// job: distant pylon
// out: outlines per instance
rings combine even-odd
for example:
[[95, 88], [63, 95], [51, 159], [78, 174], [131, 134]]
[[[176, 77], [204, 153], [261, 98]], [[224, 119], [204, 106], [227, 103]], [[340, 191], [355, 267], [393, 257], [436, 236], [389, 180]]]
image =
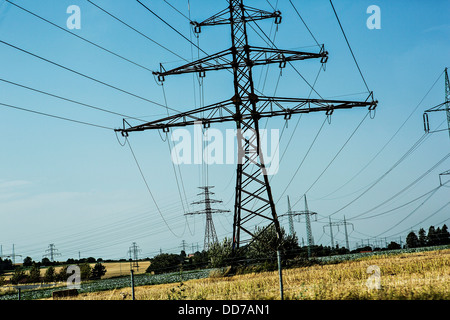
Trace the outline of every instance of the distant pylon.
[[198, 188], [204, 190], [203, 192], [197, 195], [203, 195], [205, 199], [195, 202], [193, 202], [192, 205], [204, 204], [206, 209], [188, 213], [184, 215], [206, 214], [206, 222], [204, 242], [204, 250], [208, 250], [214, 243], [218, 243], [218, 240], [213, 221], [212, 216], [213, 213], [220, 213], [231, 212], [228, 210], [216, 209], [212, 209], [211, 206], [212, 203], [223, 203], [219, 200], [211, 199], [210, 195], [215, 194], [208, 189], [214, 188], [214, 186], [206, 186]]
[[22, 255], [15, 254], [15, 247], [13, 243], [12, 248], [12, 254], [8, 255], [3, 255], [2, 245], [1, 247], [0, 245], [0, 258], [12, 258], [12, 262], [14, 266], [15, 263], [15, 258], [18, 257], [22, 257]]
[[317, 215], [317, 213], [312, 211], [309, 211], [307, 201], [306, 195], [304, 195], [305, 203], [305, 210], [303, 211], [292, 211], [292, 209], [290, 204], [289, 195], [288, 198], [288, 211], [285, 215], [280, 215], [280, 217], [284, 216], [288, 216], [289, 220], [289, 222], [290, 232], [292, 236], [294, 233], [293, 220], [293, 216], [298, 216], [305, 215], [306, 221], [306, 230], [308, 250], [308, 257], [312, 256], [311, 255], [311, 248], [314, 244], [313, 236], [312, 233], [310, 216], [313, 215]]
[[137, 272], [139, 268], [138, 259], [138, 253], [141, 252], [141, 248], [140, 250], [136, 243], [137, 242], [133, 242], [131, 246], [129, 248], [128, 253], [130, 257], [130, 270], [136, 269]]
[[[339, 231], [339, 226], [344, 224], [346, 243], [347, 249], [351, 250], [350, 249], [348, 238], [347, 225], [351, 225], [353, 230], [354, 230], [354, 227], [352, 223], [348, 223], [345, 218], [345, 216], [344, 215], [344, 220], [342, 221], [331, 222], [331, 217], [329, 217], [329, 221], [328, 226], [330, 229], [331, 244], [331, 248], [334, 248], [334, 243], [333, 230], [332, 226], [337, 226]], [[324, 226], [323, 225], [324, 231], [326, 226]]]
[[49, 253], [44, 254], [44, 257], [49, 257], [49, 258], [51, 262], [55, 262], [54, 261], [55, 256], [61, 256], [61, 254], [57, 252], [58, 250], [56, 248], [54, 244], [49, 244], [49, 248], [45, 251]]

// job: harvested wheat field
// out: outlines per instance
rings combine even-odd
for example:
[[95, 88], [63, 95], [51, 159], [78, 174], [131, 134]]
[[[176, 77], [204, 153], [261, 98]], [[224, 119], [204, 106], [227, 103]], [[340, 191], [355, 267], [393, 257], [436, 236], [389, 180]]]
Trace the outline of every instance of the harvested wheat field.
[[[434, 251], [393, 255], [380, 255], [336, 264], [318, 265], [307, 267], [284, 270], [283, 274], [285, 299], [329, 300], [358, 299], [370, 300], [374, 299], [389, 300], [412, 299], [450, 299], [450, 249]], [[183, 283], [145, 286], [135, 288], [135, 295], [138, 300], [166, 299], [209, 300], [219, 300], [250, 299], [254, 300], [279, 299], [279, 283], [277, 272], [264, 272], [224, 277], [212, 274], [209, 278], [187, 281]], [[131, 298], [131, 287], [126, 289], [80, 294], [76, 299], [93, 300], [122, 300]], [[367, 273], [368, 266], [377, 266], [379, 270], [380, 288], [368, 285], [368, 279], [377, 275]]]

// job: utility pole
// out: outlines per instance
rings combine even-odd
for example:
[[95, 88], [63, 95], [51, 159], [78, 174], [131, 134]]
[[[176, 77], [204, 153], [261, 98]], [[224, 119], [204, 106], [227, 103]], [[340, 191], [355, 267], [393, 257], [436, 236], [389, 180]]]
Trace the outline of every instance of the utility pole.
[[42, 256], [47, 257], [49, 257], [50, 261], [53, 262], [54, 262], [54, 258], [57, 256], [61, 256], [61, 254], [56, 251], [59, 251], [57, 250], [54, 244], [49, 244], [49, 248], [45, 251], [49, 253], [47, 253]]
[[218, 240], [213, 221], [212, 216], [213, 213], [223, 213], [230, 212], [229, 210], [215, 209], [211, 208], [211, 204], [216, 203], [222, 203], [222, 201], [213, 199], [209, 196], [215, 194], [209, 190], [215, 187], [213, 186], [198, 187], [204, 191], [197, 195], [202, 195], [205, 199], [195, 202], [193, 202], [192, 205], [196, 205], [203, 204], [205, 209], [197, 211], [184, 214], [189, 215], [206, 214], [206, 223], [204, 241], [204, 250], [208, 250], [214, 243], [218, 243]]
[[[350, 250], [348, 238], [347, 225], [351, 225], [352, 226], [352, 230], [354, 230], [354, 227], [352, 223], [348, 223], [345, 218], [345, 216], [344, 215], [344, 220], [342, 221], [331, 222], [331, 217], [329, 217], [329, 221], [328, 226], [330, 229], [331, 245], [332, 249], [336, 247], [334, 245], [333, 230], [333, 226], [337, 226], [339, 232], [339, 226], [344, 225], [345, 233], [346, 245], [348, 250]], [[325, 227], [327, 226], [323, 226], [325, 232]]]
[[138, 253], [141, 252], [141, 248], [140, 250], [136, 243], [137, 242], [133, 242], [131, 246], [129, 248], [128, 253], [130, 257], [130, 270], [134, 270], [135, 267], [137, 272], [139, 270], [138, 257]]
[[219, 52], [167, 71], [160, 63], [160, 72], [153, 72], [160, 82], [164, 82], [167, 76], [191, 73], [195, 73], [204, 78], [207, 72], [227, 69], [232, 71], [234, 92], [230, 99], [207, 106], [180, 113], [157, 120], [135, 126], [131, 126], [127, 120], [123, 119], [123, 128], [115, 130], [126, 137], [131, 132], [150, 130], [162, 130], [167, 133], [171, 128], [188, 126], [201, 123], [206, 129], [213, 123], [234, 122], [237, 129], [237, 141], [238, 157], [237, 162], [232, 244], [233, 253], [235, 256], [242, 245], [251, 243], [255, 238], [255, 226], [267, 224], [262, 231], [274, 226], [277, 234], [278, 242], [274, 250], [279, 250], [282, 236], [265, 162], [261, 148], [259, 119], [273, 117], [284, 117], [287, 121], [295, 114], [323, 112], [330, 116], [335, 110], [367, 107], [374, 111], [378, 102], [373, 99], [372, 91], [365, 101], [352, 101], [275, 97], [265, 96], [255, 89], [253, 79], [253, 67], [271, 64], [278, 64], [280, 68], [285, 68], [288, 63], [310, 59], [319, 59], [323, 65], [328, 61], [328, 53], [322, 44], [320, 51], [314, 53], [279, 49], [274, 46], [270, 48], [263, 48], [250, 45], [246, 26], [259, 20], [274, 19], [274, 24], [280, 24], [282, 19], [280, 11], [270, 12], [246, 6], [243, 0], [228, 0], [228, 7], [202, 22], [192, 22], [195, 33], [199, 34], [204, 26], [229, 25], [231, 33], [231, 47]]

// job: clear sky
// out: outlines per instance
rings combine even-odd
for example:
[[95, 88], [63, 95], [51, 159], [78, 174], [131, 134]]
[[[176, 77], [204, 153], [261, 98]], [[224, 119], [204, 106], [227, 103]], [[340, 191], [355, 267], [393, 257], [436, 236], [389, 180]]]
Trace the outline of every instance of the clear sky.
[[[334, 0], [334, 5], [366, 81], [379, 103], [374, 120], [367, 116], [351, 139], [345, 144], [367, 113], [364, 109], [337, 111], [324, 126], [306, 157], [306, 153], [325, 119], [325, 114], [294, 116], [283, 130], [284, 119], [269, 119], [267, 128], [283, 132], [279, 148], [281, 156], [285, 151], [278, 173], [270, 180], [279, 215], [286, 212], [288, 194], [295, 210], [303, 210], [303, 194], [307, 191], [309, 209], [320, 214], [312, 226], [316, 244], [330, 245], [329, 229], [324, 229], [330, 215], [334, 222], [346, 218], [355, 228], [349, 227], [351, 247], [372, 237], [397, 241], [409, 231], [449, 221], [450, 206], [438, 212], [449, 200], [449, 189], [445, 186], [428, 193], [439, 186], [439, 173], [450, 169], [450, 159], [432, 168], [449, 153], [450, 140], [446, 131], [424, 136], [422, 117], [423, 111], [444, 101], [444, 68], [449, 66], [450, 44], [449, 1], [385, 0]], [[203, 216], [185, 217], [183, 213], [202, 209], [189, 203], [200, 199], [197, 195], [206, 179], [200, 165], [181, 165], [174, 174], [168, 145], [157, 131], [132, 133], [129, 139], [154, 198], [150, 197], [130, 150], [112, 130], [57, 119], [0, 105], [2, 153], [0, 160], [0, 240], [4, 254], [10, 254], [14, 243], [16, 254], [40, 260], [51, 242], [62, 255], [59, 259], [83, 257], [124, 258], [133, 241], [142, 249], [141, 255], [151, 257], [160, 251], [179, 252], [184, 239], [190, 252], [193, 244], [202, 250], [205, 220]], [[2, 0], [0, 6], [0, 103], [111, 128], [121, 128], [123, 116], [100, 111], [24, 88], [32, 88], [128, 116], [149, 120], [167, 115], [163, 92], [149, 71], [106, 52]], [[10, 0], [31, 12], [67, 30], [151, 70], [157, 70], [162, 62], [167, 69], [184, 63], [180, 56], [188, 60], [198, 57], [197, 49], [135, 1], [92, 0], [96, 4], [171, 51], [165, 49], [125, 26], [85, 0]], [[308, 1], [292, 0], [319, 43], [324, 45], [330, 56], [325, 71], [320, 73], [315, 89], [324, 98], [366, 100], [367, 91], [350, 53], [328, 0]], [[203, 84], [204, 94], [200, 94], [198, 83], [190, 74], [167, 78], [164, 87], [169, 107], [183, 111], [199, 107], [201, 98], [208, 104], [227, 99], [233, 95], [231, 74], [225, 71], [207, 73]], [[272, 21], [263, 21], [258, 24], [279, 48], [318, 52], [316, 44], [288, 0], [249, 1], [247, 5], [271, 11], [274, 6], [282, 12], [283, 20], [276, 32]], [[226, 7], [226, 1], [189, 0], [171, 1], [176, 11], [164, 1], [145, 1], [145, 4], [186, 37], [192, 37], [187, 16], [194, 20], [206, 19]], [[258, 67], [254, 70], [255, 84], [265, 95], [307, 98], [311, 90], [304, 80], [289, 66], [280, 74], [278, 65]], [[214, 220], [219, 240], [232, 234], [235, 164], [209, 165], [208, 185], [214, 185], [215, 197], [224, 201], [218, 207], [232, 212], [214, 215]], [[229, 25], [203, 28], [198, 43], [203, 50], [210, 54], [230, 47]], [[312, 85], [321, 65], [318, 60], [293, 63], [298, 70]], [[366, 25], [370, 4], [381, 8], [381, 30], [369, 30]], [[81, 9], [81, 29], [68, 30], [66, 23], [70, 15], [66, 11], [71, 4]], [[157, 103], [152, 103], [109, 87], [16, 49], [22, 49], [77, 72]], [[446, 128], [444, 112], [430, 115], [431, 127]], [[253, 45], [268, 46], [253, 30], [249, 30], [249, 40]], [[303, 219], [294, 225], [299, 238], [306, 237]], [[333, 231], [339, 245], [345, 245], [342, 227]], [[400, 163], [394, 166], [417, 141], [422, 143]], [[223, 131], [234, 126], [229, 123], [214, 127]], [[399, 132], [375, 159], [371, 161], [400, 128]], [[288, 230], [288, 222], [283, 217], [280, 222]], [[409, 187], [432, 167], [429, 173]]]

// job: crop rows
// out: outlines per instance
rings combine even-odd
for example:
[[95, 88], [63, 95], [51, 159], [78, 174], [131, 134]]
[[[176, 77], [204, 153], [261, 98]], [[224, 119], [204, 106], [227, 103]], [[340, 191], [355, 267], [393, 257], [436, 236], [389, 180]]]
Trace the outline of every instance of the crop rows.
[[[203, 269], [205, 270], [186, 271], [181, 273], [177, 272], [157, 275], [141, 274], [134, 276], [134, 285], [136, 286], [151, 285], [169, 283], [191, 280], [192, 279], [199, 279], [208, 277], [211, 269]], [[77, 291], [80, 293], [84, 293], [118, 289], [131, 286], [130, 277], [119, 277], [115, 278], [85, 282], [81, 284], [81, 288]], [[21, 299], [25, 300], [44, 299], [52, 296], [52, 292], [59, 289], [53, 288], [47, 288], [45, 289], [29, 290], [21, 292]], [[16, 300], [18, 297], [17, 293], [13, 294], [8, 294], [0, 296], [0, 300]]]

